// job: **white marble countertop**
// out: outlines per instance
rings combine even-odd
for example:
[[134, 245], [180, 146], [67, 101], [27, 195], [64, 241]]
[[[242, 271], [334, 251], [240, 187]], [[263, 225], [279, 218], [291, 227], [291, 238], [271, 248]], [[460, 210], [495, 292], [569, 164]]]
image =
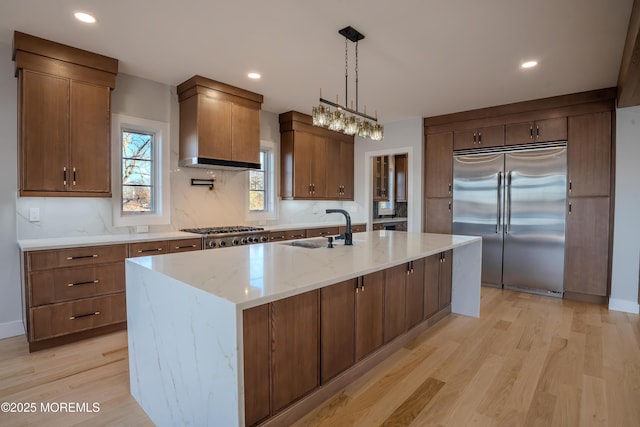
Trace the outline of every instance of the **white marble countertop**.
[[57, 249], [73, 247], [93, 246], [117, 244], [125, 244], [139, 242], [161, 240], [174, 240], [187, 238], [202, 237], [198, 234], [182, 232], [161, 232], [157, 233], [114, 234], [108, 235], [102, 235], [82, 236], [51, 238], [17, 240], [18, 245], [22, 251], [27, 251]]
[[405, 217], [398, 217], [394, 218], [381, 218], [372, 220], [372, 224], [385, 223], [405, 222], [409, 220]]
[[127, 264], [134, 263], [195, 288], [233, 303], [238, 309], [246, 309], [339, 282], [478, 241], [480, 237], [387, 231], [383, 230], [360, 233], [354, 236], [353, 246], [344, 246], [342, 241], [337, 241], [332, 249], [326, 248], [324, 238], [303, 239], [308, 242], [323, 242], [323, 247], [313, 249], [291, 246], [286, 242], [233, 247], [222, 250], [210, 250], [128, 259]]

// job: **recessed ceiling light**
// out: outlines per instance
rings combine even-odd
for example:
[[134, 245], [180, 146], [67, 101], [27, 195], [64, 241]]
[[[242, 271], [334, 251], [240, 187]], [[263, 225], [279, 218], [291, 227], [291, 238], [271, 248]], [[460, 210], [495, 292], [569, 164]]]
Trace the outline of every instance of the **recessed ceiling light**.
[[74, 15], [77, 20], [87, 23], [95, 23], [97, 19], [93, 16], [89, 14], [82, 12], [78, 12], [74, 13]]
[[250, 72], [249, 74], [248, 72], [248, 77], [252, 79], [260, 79], [262, 75], [256, 72]]
[[533, 61], [533, 60], [531, 61], [523, 62], [521, 65], [522, 68], [530, 68], [534, 67], [538, 64], [537, 61]]

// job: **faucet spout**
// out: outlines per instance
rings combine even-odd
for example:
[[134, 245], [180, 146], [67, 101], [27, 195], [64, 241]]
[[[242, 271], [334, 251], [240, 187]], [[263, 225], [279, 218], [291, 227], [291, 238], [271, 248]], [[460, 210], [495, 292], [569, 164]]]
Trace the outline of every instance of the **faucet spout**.
[[340, 213], [344, 215], [346, 220], [346, 229], [344, 234], [345, 238], [345, 245], [352, 245], [352, 236], [351, 219], [349, 214], [346, 210], [338, 209], [326, 209], [326, 214], [333, 213]]

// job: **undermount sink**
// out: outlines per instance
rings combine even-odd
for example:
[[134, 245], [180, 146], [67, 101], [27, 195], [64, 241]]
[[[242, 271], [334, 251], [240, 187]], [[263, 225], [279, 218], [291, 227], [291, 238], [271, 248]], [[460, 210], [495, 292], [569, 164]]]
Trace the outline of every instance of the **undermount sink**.
[[283, 243], [281, 244], [292, 246], [313, 249], [319, 248], [328, 246], [326, 241], [322, 242], [316, 241], [292, 241], [290, 242]]

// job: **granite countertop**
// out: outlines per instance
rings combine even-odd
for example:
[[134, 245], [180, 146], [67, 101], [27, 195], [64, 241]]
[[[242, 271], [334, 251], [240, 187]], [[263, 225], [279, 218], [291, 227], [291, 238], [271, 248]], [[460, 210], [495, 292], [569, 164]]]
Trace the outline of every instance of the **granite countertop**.
[[233, 247], [218, 251], [201, 251], [128, 259], [127, 269], [132, 268], [133, 272], [151, 278], [157, 273], [230, 302], [240, 309], [245, 309], [319, 288], [407, 262], [478, 241], [480, 237], [388, 231], [383, 230], [359, 233], [354, 237], [354, 246], [344, 246], [342, 241], [337, 241], [332, 249], [326, 248], [326, 238], [303, 239], [296, 242], [318, 242], [323, 247], [311, 248], [291, 246], [289, 242], [267, 243]]
[[158, 233], [113, 234], [109, 235], [100, 235], [48, 238], [36, 239], [25, 239], [17, 241], [18, 245], [22, 251], [27, 251], [57, 249], [73, 247], [96, 246], [101, 245], [124, 244], [149, 241], [162, 240], [173, 240], [189, 238], [201, 238], [200, 234], [181, 232], [160, 232]]

